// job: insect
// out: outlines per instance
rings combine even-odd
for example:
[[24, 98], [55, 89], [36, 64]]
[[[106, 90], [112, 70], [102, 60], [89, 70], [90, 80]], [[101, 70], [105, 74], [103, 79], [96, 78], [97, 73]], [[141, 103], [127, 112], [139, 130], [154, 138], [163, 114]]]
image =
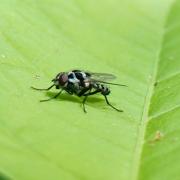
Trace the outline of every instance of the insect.
[[50, 90], [54, 85], [56, 89], [60, 89], [59, 93], [58, 93], [53, 97], [48, 99], [42, 100], [40, 100], [40, 102], [44, 102], [56, 98], [64, 91], [71, 95], [75, 94], [76, 95], [80, 97], [83, 96], [84, 98], [82, 102], [84, 112], [86, 113], [85, 103], [88, 97], [95, 94], [100, 93], [104, 96], [106, 102], [109, 106], [117, 111], [122, 112], [124, 111], [119, 109], [118, 109], [111, 104], [107, 98], [107, 97], [110, 93], [110, 89], [108, 88], [106, 84], [113, 85], [121, 86], [125, 86], [127, 85], [112, 83], [108, 82], [116, 78], [114, 75], [106, 73], [94, 73], [78, 70], [71, 70], [73, 71], [66, 72], [62, 72], [58, 73], [54, 79], [52, 80], [53, 84], [49, 87], [44, 89], [34, 88], [36, 87], [30, 87], [35, 90], [46, 91]]

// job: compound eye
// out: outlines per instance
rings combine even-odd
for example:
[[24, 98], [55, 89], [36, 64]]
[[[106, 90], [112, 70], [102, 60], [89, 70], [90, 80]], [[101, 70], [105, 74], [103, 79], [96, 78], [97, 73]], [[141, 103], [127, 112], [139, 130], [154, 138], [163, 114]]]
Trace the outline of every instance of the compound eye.
[[61, 86], [65, 85], [65, 84], [68, 80], [68, 76], [65, 74], [61, 74], [59, 77], [59, 83]]

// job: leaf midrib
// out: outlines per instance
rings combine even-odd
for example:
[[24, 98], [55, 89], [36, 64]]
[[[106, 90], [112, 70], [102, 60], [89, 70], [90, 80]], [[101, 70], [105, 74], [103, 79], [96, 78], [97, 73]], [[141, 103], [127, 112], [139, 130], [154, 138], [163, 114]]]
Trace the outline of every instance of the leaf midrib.
[[161, 52], [163, 48], [163, 44], [166, 31], [165, 32], [167, 20], [172, 6], [173, 6], [174, 2], [172, 2], [168, 10], [167, 9], [167, 14], [165, 17], [164, 23], [162, 27], [161, 39], [159, 44], [159, 48], [157, 51], [156, 59], [154, 60], [154, 64], [152, 70], [152, 77], [149, 82], [149, 85], [147, 89], [145, 98], [144, 99], [144, 109], [142, 110], [141, 119], [139, 125], [137, 139], [135, 146], [134, 154], [133, 159], [131, 173], [130, 179], [133, 180], [137, 180], [139, 179], [141, 160], [143, 150], [144, 140], [145, 140], [146, 128], [150, 118], [149, 115], [149, 113], [150, 105], [154, 90], [154, 85], [156, 81], [160, 59]]

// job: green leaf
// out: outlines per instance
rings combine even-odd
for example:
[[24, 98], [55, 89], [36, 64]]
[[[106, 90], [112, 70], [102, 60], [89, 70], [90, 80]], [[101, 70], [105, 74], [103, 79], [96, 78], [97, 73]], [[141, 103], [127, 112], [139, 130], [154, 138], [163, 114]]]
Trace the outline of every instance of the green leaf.
[[[178, 126], [178, 122], [180, 114], [180, 74], [179, 48], [180, 42], [179, 34], [180, 0], [153, 0], [149, 1], [139, 0], [103, 0], [81, 0], [1, 0], [0, 13], [1, 18], [0, 23], [0, 78], [1, 82], [0, 95], [1, 102], [0, 113], [0, 171], [4, 179], [32, 180], [36, 179], [41, 180], [59, 179], [64, 180], [87, 179], [92, 180], [138, 180], [179, 179], [180, 158], [179, 154], [180, 144], [180, 132]], [[126, 87], [111, 86], [111, 93], [108, 97], [110, 102], [116, 107], [123, 109], [123, 113], [118, 112], [107, 106], [102, 96], [96, 95], [88, 98], [86, 105], [87, 115], [83, 111], [81, 98], [63, 93], [58, 99], [40, 104], [39, 100], [51, 97], [57, 93], [56, 89], [47, 92], [33, 91], [30, 86], [42, 88], [50, 86], [52, 80], [58, 72], [71, 70], [69, 69], [82, 69], [94, 72], [102, 72], [111, 73], [117, 76], [116, 82], [129, 85]]]

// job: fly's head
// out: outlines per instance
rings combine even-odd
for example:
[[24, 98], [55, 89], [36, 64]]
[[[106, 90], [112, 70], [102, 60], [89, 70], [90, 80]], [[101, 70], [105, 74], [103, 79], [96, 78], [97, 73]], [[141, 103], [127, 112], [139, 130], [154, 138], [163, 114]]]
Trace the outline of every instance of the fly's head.
[[64, 72], [61, 72], [58, 74], [57, 75], [52, 81], [55, 85], [57, 89], [61, 88], [65, 86], [66, 86], [66, 85], [68, 81], [68, 74]]

